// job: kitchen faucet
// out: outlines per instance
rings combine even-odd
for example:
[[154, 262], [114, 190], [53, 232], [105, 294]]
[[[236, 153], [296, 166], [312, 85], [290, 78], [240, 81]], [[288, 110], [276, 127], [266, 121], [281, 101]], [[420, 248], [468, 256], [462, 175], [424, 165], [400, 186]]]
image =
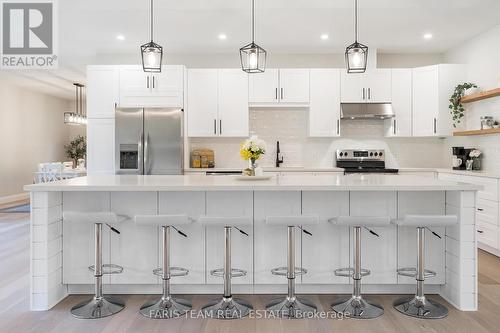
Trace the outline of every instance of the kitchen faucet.
[[279, 168], [280, 166], [284, 161], [283, 157], [282, 155], [280, 159], [280, 145], [279, 141], [277, 141], [276, 158], [276, 167]]

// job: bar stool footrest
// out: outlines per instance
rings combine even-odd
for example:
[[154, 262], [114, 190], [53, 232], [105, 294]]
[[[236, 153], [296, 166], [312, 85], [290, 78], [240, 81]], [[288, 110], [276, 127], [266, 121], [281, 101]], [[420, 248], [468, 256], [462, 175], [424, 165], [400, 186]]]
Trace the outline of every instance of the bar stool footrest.
[[[287, 276], [288, 274], [288, 268], [286, 267], [278, 267], [273, 269], [272, 268], [271, 273], [274, 275], [283, 276]], [[307, 274], [307, 269], [300, 267], [295, 267], [295, 275], [299, 275], [298, 276], [302, 275]]]
[[[170, 266], [170, 275], [171, 277], [186, 276], [189, 274], [189, 270], [185, 268], [172, 266], [171, 268]], [[153, 274], [161, 277], [162, 275], [163, 277], [163, 270], [162, 268], [158, 268], [153, 270]]]
[[[123, 271], [123, 267], [115, 264], [103, 264], [102, 267], [102, 273], [103, 275], [114, 274], [121, 274]], [[93, 265], [88, 267], [90, 271], [94, 272], [95, 274], [95, 265]]]
[[[397, 270], [398, 275], [415, 278], [417, 277], [417, 272], [416, 268], [408, 267], [404, 268], [401, 268]], [[434, 271], [425, 269], [424, 272], [424, 278], [431, 278], [436, 276], [438, 274]]]
[[[231, 278], [247, 276], [247, 271], [242, 269], [236, 269], [232, 268], [231, 271]], [[218, 269], [215, 269], [210, 271], [210, 274], [213, 276], [220, 277], [224, 277], [224, 269], [222, 268]]]
[[[355, 272], [354, 268], [350, 267], [346, 268], [344, 268], [336, 269], [334, 272], [335, 276], [346, 277], [353, 277]], [[362, 278], [371, 274], [370, 270], [362, 268], [360, 274]]]

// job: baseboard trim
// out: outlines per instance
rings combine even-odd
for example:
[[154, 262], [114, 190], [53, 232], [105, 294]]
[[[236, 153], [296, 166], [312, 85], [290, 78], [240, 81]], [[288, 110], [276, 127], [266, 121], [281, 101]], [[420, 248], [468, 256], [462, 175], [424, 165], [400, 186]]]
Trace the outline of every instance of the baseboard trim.
[[485, 251], [498, 257], [500, 257], [500, 250], [497, 249], [487, 245], [480, 242], [478, 242], [478, 248]]
[[0, 204], [5, 204], [13, 202], [18, 201], [29, 199], [29, 193], [25, 192], [21, 193], [7, 196], [0, 197]]

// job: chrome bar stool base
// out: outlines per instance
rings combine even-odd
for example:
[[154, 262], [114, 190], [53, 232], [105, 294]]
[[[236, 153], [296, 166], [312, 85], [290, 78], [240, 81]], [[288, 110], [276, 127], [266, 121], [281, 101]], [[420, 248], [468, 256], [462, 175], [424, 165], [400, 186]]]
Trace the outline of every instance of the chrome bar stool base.
[[266, 306], [266, 310], [270, 312], [275, 316], [281, 318], [307, 318], [317, 312], [317, 308], [312, 302], [307, 299], [294, 297], [292, 298], [287, 297], [284, 299], [277, 299], [272, 301]]
[[71, 310], [71, 314], [75, 317], [81, 319], [97, 319], [109, 316], [119, 312], [126, 306], [122, 301], [112, 297], [107, 296], [105, 297], [93, 297], [91, 300], [83, 302], [74, 306]]
[[351, 296], [349, 298], [337, 301], [331, 305], [332, 310], [338, 313], [342, 314], [347, 317], [351, 317], [359, 319], [371, 319], [376, 318], [384, 314], [384, 310], [382, 306], [372, 301], [363, 299], [362, 297]]
[[436, 302], [430, 300], [425, 297], [420, 298], [413, 296], [415, 297], [404, 297], [399, 299], [394, 302], [394, 308], [401, 313], [413, 317], [417, 318], [432, 319], [440, 319], [446, 317], [448, 314], [448, 309], [442, 305]]
[[222, 300], [217, 300], [210, 303], [206, 305], [202, 308], [202, 314], [205, 316], [218, 319], [236, 319], [248, 316], [250, 312], [253, 308], [251, 304], [243, 299], [239, 299], [231, 297], [223, 297]]
[[166, 319], [179, 317], [185, 314], [190, 311], [192, 307], [191, 303], [187, 300], [183, 299], [170, 297], [164, 298], [162, 297], [161, 299], [148, 302], [143, 305], [140, 309], [140, 313], [144, 316], [153, 319]]

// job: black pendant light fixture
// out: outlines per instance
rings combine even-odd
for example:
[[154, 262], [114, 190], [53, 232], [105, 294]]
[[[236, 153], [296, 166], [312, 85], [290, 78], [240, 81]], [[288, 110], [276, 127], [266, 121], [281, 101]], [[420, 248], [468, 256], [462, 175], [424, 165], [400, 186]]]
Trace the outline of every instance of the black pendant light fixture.
[[153, 41], [154, 21], [153, 0], [151, 0], [150, 11], [151, 37], [151, 41], [141, 46], [141, 52], [143, 68], [144, 72], [161, 72], [161, 68], [163, 55], [163, 47], [157, 44]]
[[368, 47], [358, 42], [358, 1], [354, 0], [355, 2], [355, 42], [346, 48], [345, 56], [347, 68], [347, 73], [363, 73], [366, 71], [368, 55]]
[[254, 43], [255, 31], [255, 5], [254, 0], [252, 0], [252, 42], [240, 48], [240, 58], [241, 62], [242, 70], [248, 73], [261, 73], [265, 71], [266, 63], [266, 56], [267, 52], [263, 48]]

